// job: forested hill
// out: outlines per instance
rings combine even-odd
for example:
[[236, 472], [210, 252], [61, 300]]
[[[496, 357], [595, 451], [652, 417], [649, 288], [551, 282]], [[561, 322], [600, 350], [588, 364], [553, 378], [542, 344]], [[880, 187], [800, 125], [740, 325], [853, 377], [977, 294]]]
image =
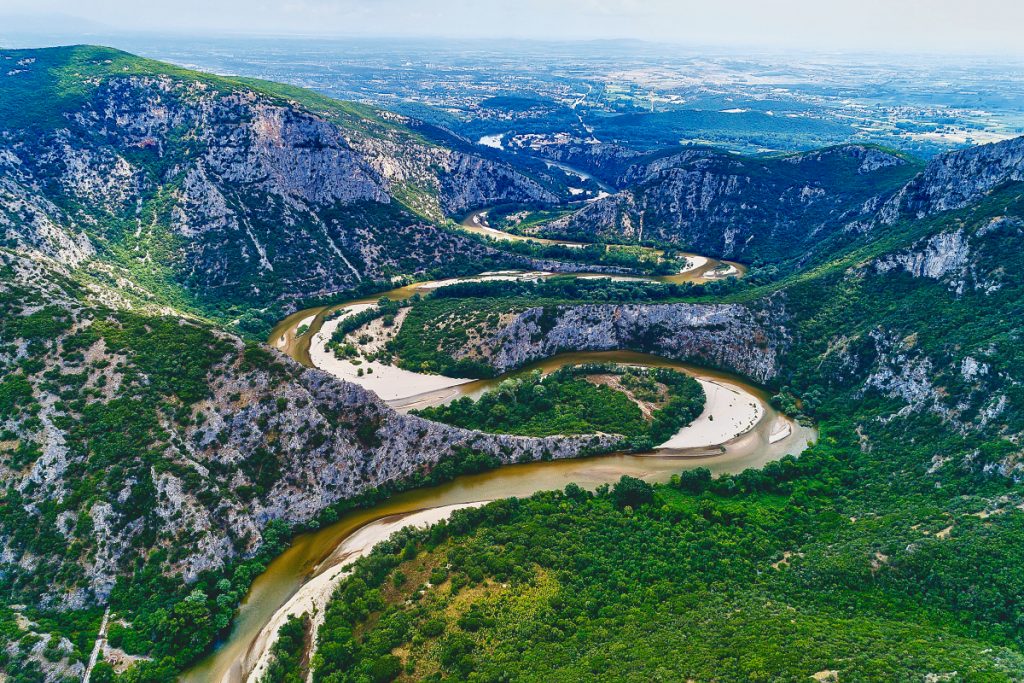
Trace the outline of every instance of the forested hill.
[[[948, 156], [928, 168], [882, 217], [867, 223], [858, 239], [814, 269], [758, 289], [735, 283], [732, 298], [771, 313], [783, 360], [770, 382], [779, 408], [815, 419], [822, 435], [810, 450], [759, 470], [712, 480], [708, 472], [687, 472], [666, 487], [628, 480], [592, 496], [575, 487], [461, 513], [444, 529], [408, 535], [376, 553], [339, 590], [320, 633], [322, 652], [311, 663], [315, 680], [354, 681], [384, 670], [403, 680], [782, 680], [1015, 681], [1024, 676], [1024, 575], [1019, 537], [1023, 530], [1024, 355], [1024, 185], [1015, 141]], [[533, 286], [549, 324], [533, 330], [535, 347], [556, 342], [567, 321], [585, 315], [590, 329], [611, 329], [626, 306], [592, 305], [590, 289], [554, 283]], [[527, 314], [495, 322], [487, 316], [503, 300], [522, 311], [526, 288], [485, 298], [475, 292], [437, 302], [427, 323], [442, 329], [449, 317], [475, 324], [474, 349], [501, 338]], [[636, 285], [620, 284], [600, 297], [643, 298]], [[304, 672], [294, 644], [279, 648], [278, 659]], [[664, 342], [655, 329], [634, 345]], [[438, 341], [444, 349], [458, 342], [451, 333]]]

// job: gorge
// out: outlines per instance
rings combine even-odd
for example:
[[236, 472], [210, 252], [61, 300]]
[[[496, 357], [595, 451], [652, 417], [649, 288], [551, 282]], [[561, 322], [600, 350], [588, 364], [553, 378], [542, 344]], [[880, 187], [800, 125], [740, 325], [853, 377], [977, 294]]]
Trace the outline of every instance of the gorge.
[[[1024, 674], [1021, 604], [1022, 340], [1024, 184], [1021, 138], [941, 154], [930, 160], [860, 142], [811, 151], [746, 156], [703, 146], [631, 149], [615, 142], [487, 148], [442, 125], [280, 84], [199, 73], [105, 48], [0, 50], [0, 518], [0, 619], [5, 637], [0, 666], [11, 681], [315, 680], [800, 680], [837, 671], [842, 680], [1015, 680]], [[522, 388], [543, 396], [545, 377], [591, 367], [586, 397], [612, 396], [649, 420], [672, 396], [649, 376], [647, 404], [604, 373], [640, 368], [671, 370], [698, 379], [704, 407], [658, 443], [610, 432], [508, 433], [509, 415], [470, 429], [427, 419], [417, 411]]]

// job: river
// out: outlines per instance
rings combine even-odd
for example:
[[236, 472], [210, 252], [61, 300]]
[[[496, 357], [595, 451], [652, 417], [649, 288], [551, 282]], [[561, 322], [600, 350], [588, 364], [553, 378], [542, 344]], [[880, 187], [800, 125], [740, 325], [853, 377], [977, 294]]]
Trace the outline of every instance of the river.
[[[631, 280], [681, 284], [685, 282], [701, 283], [734, 276], [743, 276], [747, 270], [745, 266], [736, 262], [720, 260], [693, 253], [681, 253], [688, 259], [688, 267], [676, 274], [659, 276], [604, 276], [624, 280]], [[584, 248], [591, 243], [519, 235], [499, 230], [490, 226], [487, 220], [489, 209], [484, 209], [472, 213], [463, 220], [459, 227], [465, 231], [492, 239], [502, 241], [532, 242], [543, 245], [562, 246], [574, 248]], [[661, 250], [649, 247], [641, 247], [659, 258], [665, 253]], [[605, 244], [606, 248], [619, 247], [637, 248], [636, 244]], [[585, 277], [596, 277], [601, 274], [583, 272], [577, 275]]]
[[[697, 377], [706, 388], [714, 386], [759, 403], [758, 418], [742, 433], [723, 442], [661, 449], [645, 454], [613, 454], [579, 459], [511, 465], [480, 474], [464, 476], [438, 486], [405, 492], [369, 509], [353, 511], [328, 527], [301, 535], [256, 578], [239, 609], [229, 638], [209, 657], [184, 675], [184, 681], [243, 681], [265, 652], [270, 637], [289, 611], [315, 587], [322, 603], [342, 573], [342, 564], [371, 550], [373, 543], [409, 521], [432, 521], [444, 510], [511, 496], [525, 497], [542, 490], [559, 489], [572, 482], [589, 489], [616, 482], [623, 474], [662, 483], [681, 470], [707, 466], [714, 474], [735, 473], [802, 451], [817, 438], [815, 429], [798, 424], [771, 408], [763, 391], [736, 376], [630, 351], [564, 353], [495, 379], [470, 382], [438, 392], [390, 402], [398, 409], [434, 404], [464, 395], [477, 396], [507, 377], [536, 369], [547, 373], [566, 365], [595, 362], [611, 362], [675, 368]], [[431, 289], [435, 283], [417, 283], [355, 301], [298, 311], [280, 322], [271, 333], [268, 343], [310, 368], [310, 342], [330, 314], [354, 303], [377, 301], [382, 295], [397, 301]], [[301, 336], [296, 333], [300, 325], [307, 328]]]
[[575, 176], [585, 181], [593, 181], [602, 193], [606, 194], [613, 194], [617, 191], [613, 187], [589, 173], [564, 163], [545, 159], [544, 162], [548, 168], [556, 168], [569, 175]]

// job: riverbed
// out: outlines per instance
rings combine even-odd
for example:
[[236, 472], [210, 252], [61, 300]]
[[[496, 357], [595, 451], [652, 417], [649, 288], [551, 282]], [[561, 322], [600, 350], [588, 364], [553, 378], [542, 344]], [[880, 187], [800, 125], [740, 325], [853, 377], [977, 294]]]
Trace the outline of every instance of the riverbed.
[[[716, 259], [693, 253], [682, 253], [688, 262], [679, 272], [669, 275], [653, 276], [620, 275], [610, 276], [616, 280], [646, 281], [678, 284], [689, 282], [698, 284], [736, 276], [743, 276], [746, 272], [746, 267], [738, 263]], [[535, 237], [511, 233], [491, 227], [487, 219], [489, 208], [475, 212], [466, 217], [459, 226], [462, 230], [498, 241], [531, 242], [542, 245], [576, 248], [583, 248], [591, 244], [584, 242]], [[641, 247], [659, 259], [665, 254], [662, 250], [651, 247]], [[578, 273], [578, 277], [609, 277], [608, 275], [589, 273]], [[620, 247], [638, 247], [630, 244], [605, 244], [605, 248]]]
[[329, 571], [339, 571], [341, 566], [327, 561], [347, 537], [367, 525], [394, 516], [425, 510], [511, 497], [526, 497], [538, 491], [564, 488], [570, 482], [592, 490], [602, 484], [612, 484], [625, 474], [653, 482], [664, 482], [682, 470], [705, 466], [714, 474], [737, 473], [749, 468], [758, 468], [787, 454], [798, 454], [816, 439], [816, 432], [811, 428], [792, 422], [793, 434], [778, 443], [769, 443], [777, 414], [772, 411], [750, 431], [728, 443], [699, 452], [692, 450], [664, 451], [659, 454], [639, 455], [615, 454], [579, 459], [511, 465], [480, 474], [463, 476], [442, 485], [402, 493], [373, 508], [351, 512], [335, 523], [318, 531], [300, 535], [254, 582], [239, 610], [231, 635], [221, 648], [186, 675], [183, 679], [195, 683], [217, 681], [235, 682], [244, 680], [245, 661], [255, 662], [259, 657], [257, 641], [266, 624], [308, 582]]

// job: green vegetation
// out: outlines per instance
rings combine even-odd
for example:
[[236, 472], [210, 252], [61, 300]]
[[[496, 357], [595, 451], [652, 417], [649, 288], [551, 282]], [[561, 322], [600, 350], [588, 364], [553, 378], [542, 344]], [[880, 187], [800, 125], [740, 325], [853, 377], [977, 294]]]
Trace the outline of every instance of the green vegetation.
[[[680, 428], [693, 421], [703, 410], [705, 396], [699, 383], [691, 377], [673, 370], [657, 368], [646, 369], [610, 364], [566, 366], [544, 377], [536, 370], [523, 377], [507, 379], [476, 401], [466, 397], [446, 405], [422, 410], [418, 414], [431, 419], [470, 429], [530, 436], [601, 433], [622, 435], [633, 448], [645, 450], [665, 441]], [[648, 411], [649, 417], [645, 416], [642, 406]]]
[[487, 210], [487, 221], [490, 226], [500, 230], [517, 234], [529, 234], [530, 230], [571, 213], [573, 209], [559, 208], [551, 208], [540, 206], [513, 206], [509, 207], [497, 207]]
[[401, 308], [411, 305], [418, 300], [418, 294], [416, 299], [407, 301], [393, 301], [384, 297], [378, 300], [375, 306], [354, 314], [343, 317], [328, 342], [327, 347], [340, 357], [354, 356], [356, 352], [354, 346], [346, 341], [347, 336], [374, 320], [382, 319], [382, 324], [386, 327], [394, 326], [395, 318]]
[[[716, 282], [703, 286], [688, 284], [662, 284], [637, 281], [612, 281], [605, 279], [587, 279], [566, 276], [528, 282], [464, 282], [441, 288], [412, 307], [396, 337], [386, 347], [397, 360], [398, 365], [409, 370], [443, 374], [455, 377], [485, 378], [495, 376], [495, 369], [480, 359], [459, 356], [472, 335], [479, 336], [496, 327], [503, 316], [520, 313], [532, 308], [545, 309], [540, 321], [548, 321], [557, 306], [591, 303], [645, 303], [681, 301], [694, 291], [724, 292], [736, 287], [728, 281]], [[638, 342], [636, 350], [645, 351]]]
[[[706, 469], [683, 472], [667, 486], [650, 487], [631, 479], [593, 496], [575, 488], [459, 513], [446, 525], [401, 536], [364, 561], [327, 610], [331, 647], [315, 664], [318, 681], [356, 681], [384, 657], [400, 658], [399, 680], [805, 680], [815, 673], [837, 670], [840, 680], [920, 680], [926, 671], [971, 680], [1010, 681], [1024, 677], [1021, 548], [1016, 536], [1024, 529], [1023, 499], [1012, 475], [1019, 470], [1024, 397], [1015, 378], [1023, 365], [1021, 332], [1024, 261], [1013, 245], [1020, 239], [1024, 204], [1017, 184], [964, 211], [929, 220], [902, 223], [875, 238], [837, 249], [819, 266], [769, 282], [738, 283], [719, 288], [732, 300], [754, 301], [783, 288], [795, 343], [775, 384], [777, 405], [817, 420], [822, 438], [804, 454], [734, 476], [712, 477]], [[410, 313], [410, 335], [427, 332], [419, 345], [399, 339], [420, 363], [435, 363], [465, 342], [460, 331], [492, 323], [498, 311], [593, 301], [598, 292], [559, 282], [443, 291]], [[965, 284], [872, 267], [871, 261], [943, 229], [963, 229], [969, 237], [973, 270]], [[663, 301], [685, 291], [611, 286], [608, 299]], [[900, 382], [931, 395], [918, 399], [900, 394]], [[446, 332], [433, 322], [461, 321]]]
[[779, 117], [756, 111], [729, 113], [716, 111], [678, 110], [679, 111], [631, 113], [594, 119], [595, 134], [603, 140], [628, 141], [631, 146], [648, 150], [661, 149], [678, 144], [680, 140], [711, 141], [721, 145], [738, 144], [745, 149], [754, 145], [776, 149], [807, 149], [836, 143], [849, 138], [853, 132], [847, 124], [808, 117]]
[[135, 76], [158, 76], [199, 83], [227, 93], [250, 89], [272, 97], [282, 103], [293, 102], [342, 124], [365, 130], [377, 127], [393, 130], [404, 130], [380, 116], [378, 111], [366, 105], [336, 100], [302, 88], [251, 78], [228, 78], [182, 68], [163, 62], [143, 58], [109, 47], [79, 45], [41, 49], [0, 51], [0, 61], [6, 70], [15, 72], [0, 81], [0, 126], [10, 130], [33, 130], [43, 133], [68, 123], [64, 115], [81, 107], [98, 87], [108, 79]]
[[510, 95], [501, 95], [486, 98], [480, 102], [480, 106], [489, 109], [503, 109], [511, 111], [522, 112], [535, 108], [556, 108], [562, 106], [552, 100], [546, 98]]
[[[968, 680], [1012, 680], [1024, 673], [1024, 660], [999, 617], [973, 608], [950, 610], [941, 607], [963, 584], [943, 587], [923, 603], [918, 598], [922, 582], [940, 585], [928, 563], [961, 551], [970, 557], [992, 538], [938, 540], [882, 517], [851, 523], [845, 515], [850, 501], [834, 488], [821, 490], [820, 477], [830, 469], [828, 447], [773, 466], [766, 474], [711, 480], [706, 470], [667, 486], [653, 487], [627, 478], [592, 495], [571, 484], [565, 491], [494, 503], [480, 510], [463, 511], [427, 532], [404, 532], [379, 548], [338, 590], [320, 634], [324, 644], [314, 661], [315, 681], [363, 681], [385, 658], [398, 657], [399, 680], [652, 680], [705, 680], [800, 681], [826, 669], [857, 680], [915, 680], [924, 672], [957, 671]], [[872, 559], [913, 537], [920, 557], [872, 568]], [[995, 523], [1008, 535], [1022, 524], [1018, 516]], [[922, 518], [928, 529], [939, 523]]]
[[[215, 172], [203, 176], [202, 191], [217, 193], [229, 218], [215, 230], [200, 230], [194, 238], [182, 238], [182, 224], [207, 222], [208, 200], [191, 205], [190, 192], [220, 121], [249, 121], [255, 114], [247, 104], [251, 95], [298, 112], [310, 112], [339, 127], [339, 134], [355, 139], [386, 140], [388, 144], [436, 146], [417, 125], [403, 125], [369, 106], [339, 101], [299, 88], [256, 80], [203, 74], [103, 47], [75, 46], [37, 50], [0, 50], [0, 127], [7, 141], [18, 146], [20, 163], [16, 185], [56, 224], [84, 232], [98, 251], [94, 263], [86, 263], [81, 272], [140, 305], [162, 304], [218, 323], [252, 339], [262, 339], [296, 299], [317, 291], [358, 295], [389, 289], [394, 278], [454, 276], [521, 264], [522, 258], [466, 243], [438, 225], [443, 221], [433, 167], [421, 169], [425, 179], [393, 188], [395, 201], [314, 202], [304, 210], [288, 209], [280, 193], [262, 183], [236, 182]], [[120, 117], [143, 116], [157, 97], [175, 126], [155, 129], [151, 137], [105, 126], [101, 119], [114, 109]], [[19, 228], [0, 237], [0, 246], [18, 248], [20, 232], [32, 233], [22, 212], [0, 209], [0, 219]], [[78, 191], [65, 166], [66, 159], [89, 159], [82, 174], [94, 173], [89, 191]], [[325, 265], [313, 275], [297, 278], [296, 272], [313, 257]], [[244, 230], [244, 240], [218, 238], [220, 228]], [[117, 173], [114, 166], [132, 175], [107, 186], [99, 179]], [[68, 147], [58, 155], [51, 152], [55, 145]], [[197, 114], [211, 110], [216, 121]], [[365, 253], [374, 253], [373, 263], [365, 263]], [[56, 141], [59, 129], [68, 140]], [[228, 95], [248, 93], [232, 101]]]
[[[406, 368], [470, 376], [494, 374], [484, 358], [457, 354], [506, 315], [537, 307], [537, 330], [551, 329], [555, 307], [601, 302], [770, 301], [788, 342], [771, 386], [777, 406], [817, 421], [821, 439], [806, 452], [738, 475], [713, 478], [706, 468], [683, 472], [664, 486], [629, 478], [590, 494], [576, 486], [461, 512], [429, 530], [404, 530], [359, 562], [326, 611], [319, 651], [309, 664], [317, 681], [466, 680], [794, 680], [833, 670], [844, 680], [920, 680], [927, 673], [983, 682], [1024, 679], [1024, 497], [1020, 490], [1024, 413], [1024, 283], [1024, 189], [1012, 183], [964, 210], [885, 227], [823, 236], [802, 267], [755, 267], [747, 280], [695, 287], [555, 279], [540, 283], [468, 283], [445, 289], [412, 306], [401, 332], [388, 348]], [[195, 298], [203, 268], [187, 270], [176, 259], [183, 245], [167, 231], [168, 195], [181, 190], [178, 177], [121, 215], [91, 214], [70, 194], [54, 198], [68, 215], [84, 215], [100, 254], [75, 279], [45, 269], [0, 246], [0, 532], [3, 542], [0, 667], [10, 681], [39, 682], [48, 663], [80, 664], [88, 656], [100, 621], [97, 572], [110, 572], [111, 646], [151, 658], [121, 676], [101, 663], [94, 681], [170, 682], [227, 633], [237, 605], [257, 576], [298, 531], [331, 523], [347, 510], [383, 501], [398, 492], [497, 467], [502, 460], [465, 446], [441, 462], [328, 506], [305, 525], [242, 526], [223, 538], [225, 564], [204, 569], [189, 566], [189, 550], [205, 540], [203, 525], [228, 526], [232, 503], [259, 509], [282, 478], [296, 475], [285, 442], [315, 449], [332, 436], [312, 422], [317, 416], [360, 454], [381, 443], [379, 413], [368, 419], [349, 406], [296, 398], [299, 369], [204, 323], [151, 313], [164, 304], [197, 312], [256, 335], [273, 319], [283, 282], [253, 267], [239, 270], [238, 289], [211, 287], [204, 302]], [[518, 434], [615, 432], [637, 447], [657, 442], [699, 412], [703, 399], [690, 379], [671, 371], [600, 371], [621, 389], [591, 382], [595, 367], [513, 380], [478, 402], [462, 401], [424, 414], [456, 424]], [[0, 119], [22, 143], [72, 122], [67, 115], [119, 75], [170, 75], [230, 91], [241, 83], [376, 133], [395, 125], [361, 106], [340, 104], [298, 89], [193, 74], [98, 48], [66, 48], [49, 52], [3, 52]], [[381, 227], [380, 245], [396, 245], [432, 228], [410, 224], [405, 209], [368, 203], [331, 208], [325, 223]], [[507, 257], [491, 254], [445, 264], [432, 252], [410, 250], [380, 271], [380, 278], [442, 271], [466, 275]], [[302, 679], [308, 624], [300, 618], [285, 624], [268, 680]], [[908, 272], [929, 248], [916, 243], [941, 231], [963, 233], [963, 253], [922, 275]], [[181, 136], [158, 155], [141, 147], [130, 152], [147, 182], [163, 177], [193, 151]], [[88, 286], [123, 278], [138, 286], [117, 288], [149, 310], [111, 310], [94, 302]], [[656, 142], [658, 120], [637, 115], [606, 124]], [[873, 183], [848, 167], [811, 169], [851, 185]], [[272, 417], [290, 412], [310, 418], [287, 433]], [[406, 186], [399, 198], [418, 211], [425, 189]], [[772, 160], [748, 173], [790, 173], [788, 163]], [[241, 193], [225, 200], [232, 209], [262, 206]], [[915, 169], [910, 164], [879, 181], [882, 190]], [[290, 246], [282, 241], [265, 244], [276, 261]], [[627, 393], [656, 407], [649, 420]], [[370, 317], [393, 315], [398, 305], [384, 302]], [[662, 117], [679, 132], [693, 117]], [[137, 214], [153, 219], [152, 229], [138, 233]], [[377, 463], [355, 459], [353, 476]], [[267, 216], [253, 215], [252, 227], [272, 225]], [[731, 118], [740, 133], [750, 117]], [[242, 264], [241, 251], [219, 255]]]
[[[922, 169], [918, 161], [887, 149], [870, 146], [835, 146], [803, 154], [744, 156], [698, 146], [663, 149], [630, 162], [641, 169], [649, 162], [655, 170], [665, 165], [670, 170], [655, 171], [630, 188], [632, 200], [597, 213], [583, 211], [562, 224], [539, 228], [538, 236], [589, 242], [599, 239], [611, 242], [629, 241], [638, 231], [625, 227], [642, 221], [644, 242], [654, 245], [668, 244], [705, 255], [731, 258], [747, 264], [791, 270], [806, 269], [809, 259], [830, 260], [840, 248], [872, 240], [858, 230], [842, 229], [864, 213], [866, 205], [891, 196]], [[677, 194], [681, 189], [676, 180], [682, 175], [711, 185], [705, 190], [707, 205], [692, 212], [679, 212]], [[866, 173], [861, 171], [864, 153], [878, 154], [890, 164]], [[811, 192], [818, 200], [794, 200], [801, 192]], [[722, 240], [727, 233], [738, 243], [730, 246]], [[735, 183], [743, 189], [732, 191], [720, 188]], [[612, 208], [619, 217], [608, 220]]]
[[547, 259], [565, 262], [622, 269], [624, 273], [667, 275], [679, 272], [686, 265], [682, 259], [662, 259], [656, 250], [646, 246], [616, 245], [597, 243], [580, 246], [573, 246], [554, 244], [544, 244], [533, 241], [513, 241], [487, 238], [490, 245], [508, 252], [538, 259]]
[[303, 666], [304, 653], [308, 646], [308, 636], [312, 621], [307, 613], [299, 617], [293, 616], [279, 629], [276, 641], [270, 651], [270, 657], [271, 661], [264, 676], [260, 679], [260, 683], [303, 683], [306, 679], [306, 672]]

